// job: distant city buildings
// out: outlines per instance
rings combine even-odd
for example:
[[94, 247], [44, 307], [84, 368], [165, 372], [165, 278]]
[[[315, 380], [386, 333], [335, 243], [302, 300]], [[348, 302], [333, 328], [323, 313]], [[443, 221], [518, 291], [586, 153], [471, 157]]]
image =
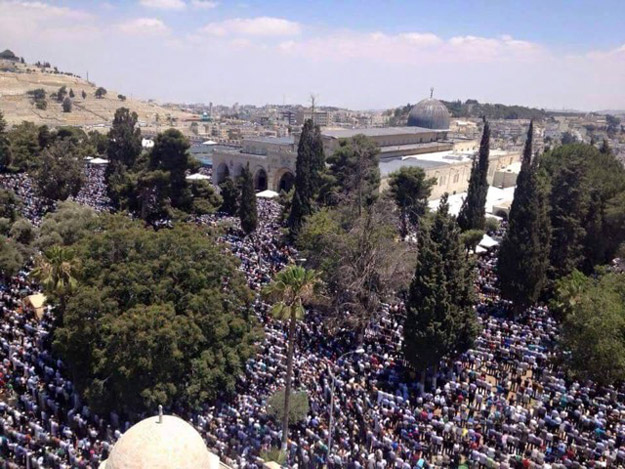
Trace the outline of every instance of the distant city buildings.
[[[466, 190], [474, 157], [478, 150], [479, 144], [475, 137], [481, 132], [476, 125], [465, 125], [472, 137], [462, 135], [457, 125], [453, 133], [450, 128], [450, 116], [444, 105], [438, 101], [430, 98], [422, 101], [413, 108], [410, 114], [411, 125], [402, 127], [380, 127], [346, 128], [322, 126], [322, 136], [325, 154], [332, 154], [343, 140], [362, 134], [373, 140], [380, 147], [380, 170], [383, 190], [387, 185], [387, 179], [390, 174], [402, 167], [421, 167], [428, 176], [436, 179], [431, 198], [437, 198], [446, 192], [451, 193], [462, 192]], [[299, 133], [290, 136], [274, 137], [249, 136], [243, 139], [239, 148], [224, 148], [215, 150], [212, 156], [214, 172], [214, 182], [217, 186], [227, 178], [239, 176], [248, 163], [254, 178], [255, 190], [260, 191], [268, 189], [276, 191], [290, 190], [294, 181]], [[520, 159], [520, 150], [492, 149], [488, 177], [491, 184], [497, 171], [508, 167]], [[329, 111], [315, 112], [315, 117], [329, 119]], [[313, 118], [310, 110], [303, 110], [297, 119], [304, 117]]]

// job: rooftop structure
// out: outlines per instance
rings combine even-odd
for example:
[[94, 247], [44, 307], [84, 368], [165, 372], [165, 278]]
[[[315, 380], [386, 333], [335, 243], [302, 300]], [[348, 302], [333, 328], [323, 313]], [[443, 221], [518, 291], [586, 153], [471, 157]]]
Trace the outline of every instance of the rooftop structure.
[[445, 105], [439, 101], [430, 97], [430, 98], [422, 100], [413, 107], [408, 116], [408, 126], [412, 126], [421, 127], [429, 129], [434, 129], [447, 130], [450, 126], [450, 115]]
[[161, 414], [143, 420], [134, 425], [115, 443], [108, 459], [100, 465], [100, 469], [218, 469], [227, 467], [219, 463], [219, 457], [208, 451], [201, 436], [190, 424], [175, 416]]

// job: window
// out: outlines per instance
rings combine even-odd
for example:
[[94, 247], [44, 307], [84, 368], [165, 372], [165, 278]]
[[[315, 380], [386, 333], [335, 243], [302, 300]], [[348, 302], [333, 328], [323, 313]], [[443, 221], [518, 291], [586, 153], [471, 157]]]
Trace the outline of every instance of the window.
[[456, 173], [454, 176], [453, 182], [454, 184], [458, 183], [459, 179], [459, 173]]

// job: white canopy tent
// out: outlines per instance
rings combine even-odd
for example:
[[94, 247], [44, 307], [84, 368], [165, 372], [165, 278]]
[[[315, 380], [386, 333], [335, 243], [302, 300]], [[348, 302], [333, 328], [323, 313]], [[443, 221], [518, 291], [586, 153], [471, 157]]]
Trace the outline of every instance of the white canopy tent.
[[110, 162], [108, 160], [97, 157], [98, 158], [94, 158], [88, 161], [89, 164], [94, 164], [98, 165], [107, 164]]
[[188, 176], [186, 176], [186, 180], [196, 181], [197, 180], [210, 180], [210, 177], [206, 175], [200, 173], [196, 173]]
[[217, 142], [210, 140], [208, 140], [203, 142], [203, 145], [217, 145]]
[[271, 199], [275, 198], [279, 196], [279, 193], [276, 192], [271, 190], [266, 190], [256, 194], [256, 197], [260, 198]]
[[482, 248], [488, 249], [493, 247], [499, 244], [499, 242], [494, 239], [486, 234], [484, 234], [484, 235], [480, 242], [479, 241], [479, 246], [484, 247]]

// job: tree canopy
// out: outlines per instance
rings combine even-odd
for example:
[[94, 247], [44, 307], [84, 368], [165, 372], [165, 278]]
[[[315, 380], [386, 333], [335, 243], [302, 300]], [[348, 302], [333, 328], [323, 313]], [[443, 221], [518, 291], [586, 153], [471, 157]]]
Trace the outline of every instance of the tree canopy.
[[258, 222], [257, 206], [252, 175], [248, 164], [243, 170], [240, 179], [240, 185], [241, 189], [239, 209], [239, 216], [241, 223], [241, 227], [246, 234], [249, 234], [256, 230]]
[[488, 121], [484, 120], [484, 127], [479, 152], [476, 159], [473, 161], [467, 194], [463, 202], [458, 218], [458, 224], [463, 231], [472, 230], [483, 230], [485, 223], [485, 207], [489, 184], [487, 180], [489, 161], [490, 139], [490, 129]]
[[348, 139], [343, 139], [333, 154], [327, 157], [328, 168], [324, 175], [322, 186], [320, 192], [320, 199], [325, 204], [335, 205], [342, 201], [348, 201], [355, 206], [360, 215], [364, 206], [372, 203], [377, 198], [380, 182], [379, 159], [379, 148], [373, 140], [360, 134]]
[[546, 153], [541, 160], [541, 164], [550, 184], [550, 196], [551, 208], [550, 217], [553, 230], [551, 252], [551, 277], [555, 279], [567, 275], [575, 268], [591, 274], [595, 266], [607, 263], [613, 259], [620, 244], [625, 242], [625, 169], [609, 150], [605, 151], [597, 150], [594, 146], [585, 144], [573, 144], [558, 147]]
[[415, 246], [400, 240], [397, 231], [398, 221], [390, 200], [383, 198], [364, 208], [361, 216], [349, 205], [323, 208], [309, 217], [306, 221], [298, 237], [298, 245], [308, 266], [320, 271], [324, 283], [325, 295], [319, 298], [322, 302], [319, 306], [328, 310], [329, 325], [344, 325], [361, 332], [379, 308], [381, 302], [387, 300], [398, 291], [407, 288], [413, 266]]
[[521, 312], [537, 300], [546, 284], [546, 277], [549, 264], [550, 238], [550, 223], [548, 213], [548, 197], [547, 190], [538, 173], [538, 158], [532, 159], [533, 124], [530, 123], [522, 160], [521, 170], [519, 174], [510, 213], [508, 228], [500, 246], [497, 268], [502, 297], [511, 301], [516, 312]]
[[389, 179], [389, 193], [395, 202], [400, 212], [401, 232], [404, 237], [407, 235], [411, 228], [418, 228], [420, 217], [424, 216], [427, 210], [427, 202], [432, 188], [436, 182], [435, 178], [426, 179], [425, 173], [422, 168], [412, 167], [401, 167], [399, 170], [391, 174]]
[[235, 381], [251, 353], [259, 332], [250, 305], [252, 296], [234, 258], [224, 252], [200, 227], [178, 223], [173, 229], [153, 231], [122, 216], [106, 216], [102, 230], [89, 233], [71, 247], [82, 264], [77, 289], [65, 305], [63, 326], [55, 331], [54, 347], [67, 364], [88, 403], [98, 412], [112, 410], [132, 413], [155, 408], [159, 403], [169, 407], [175, 403], [197, 406], [216, 397], [234, 392]]
[[74, 196], [78, 194], [84, 182], [83, 161], [76, 145], [69, 139], [63, 139], [54, 143], [49, 147], [44, 150], [41, 156], [39, 166], [35, 173], [35, 182], [39, 193], [46, 198], [54, 200], [65, 200], [70, 196]]
[[557, 282], [558, 287], [553, 307], [558, 311], [563, 319], [561, 345], [564, 352], [564, 362], [573, 376], [580, 379], [591, 379], [601, 384], [606, 385], [625, 379], [625, 273], [605, 273], [599, 276], [585, 277], [576, 270], [570, 275]]
[[325, 159], [321, 134], [319, 126], [314, 125], [310, 118], [304, 124], [299, 142], [296, 163], [295, 187], [291, 205], [291, 210], [287, 222], [292, 238], [298, 233], [303, 223], [304, 217], [309, 216], [313, 211], [313, 203], [319, 191], [321, 182], [321, 174], [325, 167]]
[[441, 359], [453, 357], [469, 348], [477, 335], [478, 330], [477, 317], [473, 308], [474, 300], [473, 267], [465, 254], [460, 239], [460, 230], [455, 220], [448, 212], [449, 207], [446, 194], [441, 200], [430, 228], [421, 231], [417, 264], [406, 302], [407, 316], [404, 328], [404, 352], [406, 359], [412, 368], [423, 373], [430, 367], [436, 368]]

